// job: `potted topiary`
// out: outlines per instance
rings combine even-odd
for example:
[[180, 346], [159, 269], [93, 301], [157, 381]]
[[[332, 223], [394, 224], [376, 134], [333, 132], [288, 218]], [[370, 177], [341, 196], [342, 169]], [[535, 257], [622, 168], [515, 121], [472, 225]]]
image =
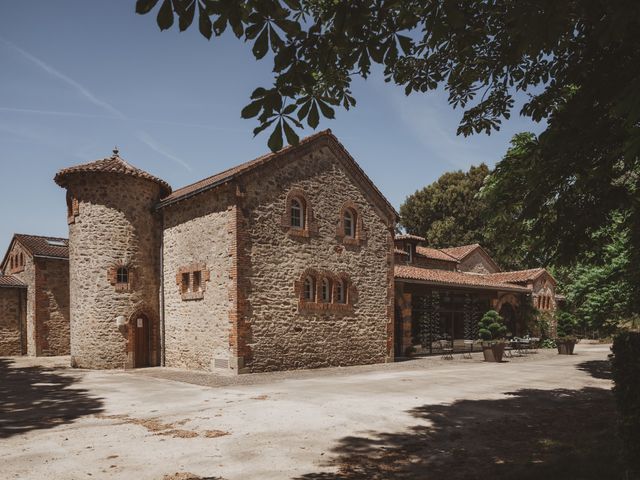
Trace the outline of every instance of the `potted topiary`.
[[558, 314], [557, 319], [557, 337], [555, 340], [559, 354], [572, 355], [577, 340], [574, 334], [575, 327], [577, 322], [574, 316], [570, 312], [563, 311]]
[[503, 322], [503, 319], [496, 310], [488, 310], [478, 324], [479, 329], [478, 334], [482, 342], [482, 347], [485, 361], [494, 362], [501, 362], [504, 353], [505, 343], [503, 340], [507, 332], [507, 329]]

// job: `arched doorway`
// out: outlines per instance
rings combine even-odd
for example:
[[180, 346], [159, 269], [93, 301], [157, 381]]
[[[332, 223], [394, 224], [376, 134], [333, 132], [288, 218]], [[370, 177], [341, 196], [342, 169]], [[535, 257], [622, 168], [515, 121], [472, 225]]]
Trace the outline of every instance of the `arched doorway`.
[[509, 303], [504, 303], [501, 307], [499, 313], [503, 319], [508, 332], [515, 336], [519, 336], [520, 334], [517, 323], [516, 318], [516, 313], [514, 307]]
[[132, 339], [133, 364], [134, 368], [149, 367], [150, 365], [150, 341], [151, 331], [149, 318], [144, 313], [138, 313], [132, 317], [131, 323], [132, 333]]

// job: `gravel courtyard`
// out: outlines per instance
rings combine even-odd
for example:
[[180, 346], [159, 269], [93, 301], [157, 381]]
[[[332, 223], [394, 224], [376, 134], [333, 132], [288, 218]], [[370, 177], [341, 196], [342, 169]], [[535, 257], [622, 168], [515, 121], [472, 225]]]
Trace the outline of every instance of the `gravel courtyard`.
[[459, 479], [491, 474], [495, 478], [610, 478], [617, 467], [614, 411], [607, 357], [609, 346], [579, 343], [574, 356], [561, 356], [549, 349], [498, 364], [484, 363], [476, 353], [472, 359], [420, 359], [393, 364], [228, 377], [158, 368], [129, 371], [90, 371], [65, 368], [67, 358], [0, 358], [0, 477], [10, 479], [182, 479], [193, 478], [250, 479]]

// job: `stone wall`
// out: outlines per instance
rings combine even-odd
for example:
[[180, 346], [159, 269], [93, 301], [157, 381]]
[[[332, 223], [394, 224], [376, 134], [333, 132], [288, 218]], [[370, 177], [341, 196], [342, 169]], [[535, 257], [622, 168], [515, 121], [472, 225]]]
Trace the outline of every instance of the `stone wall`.
[[69, 262], [65, 259], [58, 259], [36, 258], [35, 294], [36, 316], [37, 324], [36, 333], [37, 355], [69, 355], [70, 351], [69, 287]]
[[459, 271], [468, 272], [488, 274], [498, 272], [494, 265], [480, 249], [476, 249], [469, 255], [460, 261], [458, 268]]
[[[286, 157], [277, 159], [243, 178], [238, 211], [242, 213], [237, 233], [242, 240], [239, 276], [247, 282], [239, 286], [246, 299], [242, 304], [242, 316], [249, 321], [238, 343], [247, 346], [243, 360], [247, 371], [255, 372], [384, 362], [393, 356], [393, 239], [389, 228], [391, 221], [373, 205], [372, 197], [356, 184], [354, 172], [348, 171], [328, 144], [310, 151], [296, 152], [297, 158]], [[342, 311], [318, 310], [301, 310], [296, 285], [304, 271], [310, 268], [335, 274], [343, 272], [349, 275], [358, 294], [353, 309]], [[313, 228], [308, 236], [291, 235], [282, 220], [286, 214], [287, 193], [294, 189], [302, 190], [313, 211]], [[345, 245], [336, 235], [341, 209], [347, 201], [355, 204], [362, 218], [366, 240], [360, 245]]]
[[0, 288], [0, 356], [11, 356], [23, 354], [22, 345], [21, 318], [24, 314], [23, 309], [23, 303], [22, 298], [26, 289], [20, 288]]
[[[200, 194], [164, 208], [163, 259], [165, 330], [165, 364], [169, 367], [208, 370], [213, 368], [215, 359], [218, 367], [227, 369], [230, 355], [230, 299], [232, 283], [230, 277], [232, 258], [230, 250], [235, 230], [229, 189], [222, 188]], [[177, 275], [185, 266], [203, 264], [208, 271], [209, 281], [204, 282], [204, 290], [200, 298], [184, 299], [180, 292]]]
[[[144, 313], [151, 322], [150, 357], [152, 366], [160, 363], [159, 336], [159, 301], [160, 229], [159, 216], [153, 211], [160, 195], [160, 187], [151, 181], [126, 175], [106, 173], [82, 173], [69, 178], [69, 189], [78, 202], [78, 214], [69, 226], [71, 345], [72, 365], [87, 368], [121, 368], [134, 366], [131, 336], [137, 314]], [[118, 290], [111, 282], [110, 271], [120, 265], [128, 266], [130, 273], [130, 288]], [[127, 325], [119, 328], [115, 322], [118, 316], [126, 317]]]
[[36, 356], [40, 354], [37, 341], [36, 308], [35, 282], [36, 274], [36, 269], [34, 259], [22, 246], [15, 242], [11, 253], [23, 252], [25, 263], [24, 268], [17, 271], [15, 269], [12, 274], [26, 285], [27, 289], [25, 305], [25, 318], [26, 328], [24, 341], [26, 345], [26, 353], [30, 356]]

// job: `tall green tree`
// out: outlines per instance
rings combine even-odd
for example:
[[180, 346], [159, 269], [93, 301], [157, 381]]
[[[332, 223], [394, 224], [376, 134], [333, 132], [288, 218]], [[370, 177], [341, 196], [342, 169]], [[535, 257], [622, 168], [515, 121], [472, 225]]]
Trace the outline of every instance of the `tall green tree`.
[[482, 214], [484, 207], [484, 201], [477, 196], [489, 172], [488, 168], [484, 163], [477, 166], [472, 166], [468, 172], [458, 171], [444, 173], [438, 180], [409, 196], [400, 207], [401, 225], [410, 233], [425, 237], [428, 245], [437, 248], [475, 243], [484, 243], [483, 223]]
[[593, 234], [594, 249], [582, 254], [579, 261], [572, 266], [557, 268], [554, 273], [557, 279], [561, 282], [569, 307], [575, 314], [583, 326], [593, 330], [602, 330], [610, 320], [615, 321], [629, 317], [634, 312], [632, 303], [634, 287], [628, 272], [632, 268], [630, 256], [630, 233], [626, 223], [625, 214], [617, 213], [612, 215], [611, 222]]

